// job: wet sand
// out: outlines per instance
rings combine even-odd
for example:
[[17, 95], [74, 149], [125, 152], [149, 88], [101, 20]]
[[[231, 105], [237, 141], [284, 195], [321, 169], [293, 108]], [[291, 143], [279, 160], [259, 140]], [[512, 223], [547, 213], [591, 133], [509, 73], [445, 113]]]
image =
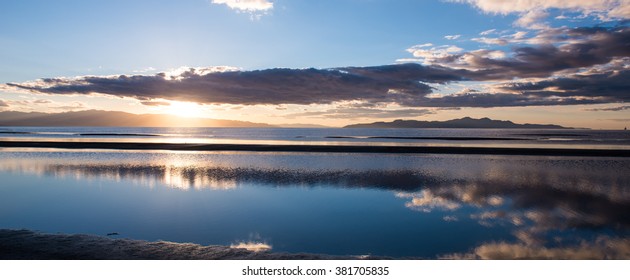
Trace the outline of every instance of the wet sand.
[[186, 151], [243, 151], [266, 152], [313, 152], [324, 153], [328, 152], [339, 153], [401, 153], [424, 154], [475, 154], [498, 155], [524, 155], [547, 156], [581, 156], [612, 157], [630, 157], [630, 150], [616, 149], [591, 149], [569, 148], [517, 148], [495, 147], [464, 147], [424, 146], [373, 146], [347, 145], [289, 145], [255, 144], [204, 144], [170, 143], [96, 142], [64, 142], [42, 141], [0, 141], [0, 147], [48, 148], [79, 149], [111, 149], [134, 150], [163, 150]]
[[207, 246], [190, 243], [179, 243], [163, 241], [152, 242], [139, 240], [121, 239], [115, 239], [101, 236], [81, 234], [53, 234], [39, 233], [24, 229], [20, 230], [0, 229], [0, 259], [9, 260], [254, 260], [258, 259], [275, 260], [290, 259], [294, 260], [341, 259], [360, 259], [356, 256], [337, 256], [302, 253], [294, 253], [256, 252], [244, 249], [213, 245]]

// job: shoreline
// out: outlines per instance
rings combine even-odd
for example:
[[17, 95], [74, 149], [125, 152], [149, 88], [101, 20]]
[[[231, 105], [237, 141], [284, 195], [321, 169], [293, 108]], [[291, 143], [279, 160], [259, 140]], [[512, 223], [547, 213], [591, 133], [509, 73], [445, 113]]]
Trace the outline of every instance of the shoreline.
[[567, 156], [590, 157], [630, 157], [630, 150], [618, 149], [590, 149], [568, 148], [517, 148], [495, 147], [455, 147], [433, 146], [387, 146], [335, 145], [292, 145], [262, 144], [199, 144], [177, 143], [151, 143], [129, 142], [64, 142], [42, 141], [0, 141], [0, 148], [50, 148], [73, 149], [103, 149], [126, 150], [161, 150], [184, 151], [239, 151], [262, 152], [292, 152], [315, 153], [374, 153], [415, 154], [469, 154], [492, 155], [520, 155], [543, 156]]
[[258, 252], [245, 249], [219, 245], [211, 245], [205, 246], [192, 243], [182, 243], [163, 241], [150, 241], [127, 239], [117, 239], [96, 235], [82, 234], [42, 233], [25, 229], [0, 229], [0, 260], [342, 260], [365, 259], [379, 259], [371, 256], [364, 257], [360, 256], [342, 256], [308, 253], [290, 253], [262, 251]]

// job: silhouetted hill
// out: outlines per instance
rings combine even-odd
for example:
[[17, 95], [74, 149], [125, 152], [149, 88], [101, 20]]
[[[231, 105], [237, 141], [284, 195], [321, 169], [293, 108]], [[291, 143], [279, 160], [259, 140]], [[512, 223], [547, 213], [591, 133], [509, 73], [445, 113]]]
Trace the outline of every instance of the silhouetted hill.
[[223, 120], [199, 118], [187, 118], [170, 115], [154, 114], [136, 114], [114, 111], [88, 110], [86, 111], [80, 111], [57, 113], [45, 113], [33, 112], [29, 113], [12, 111], [8, 111], [0, 112], [0, 126], [112, 126], [135, 127], [239, 127], [273, 127], [268, 124], [229, 120]]
[[347, 125], [345, 128], [509, 128], [532, 129], [563, 129], [567, 128], [558, 125], [546, 124], [516, 124], [510, 121], [494, 120], [487, 118], [475, 119], [468, 117], [445, 121], [428, 121], [406, 120], [397, 120], [390, 122], [379, 122]]

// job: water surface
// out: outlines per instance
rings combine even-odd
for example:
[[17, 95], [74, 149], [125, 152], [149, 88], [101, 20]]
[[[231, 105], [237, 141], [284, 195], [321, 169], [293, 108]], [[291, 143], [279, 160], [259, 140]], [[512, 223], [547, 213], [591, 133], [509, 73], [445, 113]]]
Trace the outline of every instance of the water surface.
[[447, 146], [480, 147], [578, 148], [599, 149], [630, 149], [630, 134], [626, 131], [570, 129], [412, 129], [376, 129], [308, 128], [181, 128], [117, 127], [0, 127], [0, 141], [43, 141], [86, 142], [147, 142], [170, 143], [220, 143], [243, 144], [282, 144], [305, 145], [374, 145], [405, 146]]
[[507, 254], [542, 254], [547, 257], [564, 258], [570, 255], [597, 258], [611, 254], [624, 257], [630, 255], [630, 159], [622, 158], [456, 155], [424, 155], [308, 153], [195, 152], [35, 149], [0, 149], [0, 228], [25, 228], [47, 232], [105, 234], [116, 232], [123, 238], [228, 245], [242, 243], [265, 243], [277, 252], [299, 252], [350, 255], [373, 255], [422, 258], [457, 257], [503, 257]]

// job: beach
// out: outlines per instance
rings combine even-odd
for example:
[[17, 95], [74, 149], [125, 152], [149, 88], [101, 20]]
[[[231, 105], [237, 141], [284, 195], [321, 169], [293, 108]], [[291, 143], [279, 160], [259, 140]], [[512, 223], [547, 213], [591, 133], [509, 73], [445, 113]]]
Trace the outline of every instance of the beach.
[[51, 234], [39, 233], [28, 230], [14, 230], [0, 229], [0, 259], [5, 260], [301, 260], [306, 259], [310, 260], [323, 259], [329, 260], [352, 259], [362, 259], [358, 256], [334, 256], [302, 253], [298, 254], [259, 252], [242, 248], [235, 248], [228, 246], [205, 246], [189, 243], [178, 243], [163, 241], [149, 242], [140, 240], [120, 239], [114, 239], [100, 236], [81, 234]]

